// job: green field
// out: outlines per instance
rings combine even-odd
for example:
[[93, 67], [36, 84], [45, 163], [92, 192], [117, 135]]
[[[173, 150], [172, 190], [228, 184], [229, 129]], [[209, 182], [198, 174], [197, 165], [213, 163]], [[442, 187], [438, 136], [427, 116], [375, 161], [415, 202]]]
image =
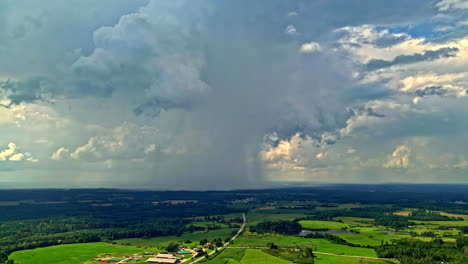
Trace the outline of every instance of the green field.
[[301, 247], [299, 248], [312, 247], [316, 251], [328, 253], [350, 255], [372, 257], [376, 257], [376, 254], [374, 250], [370, 248], [352, 247], [339, 244], [335, 244], [325, 239], [314, 239], [292, 236], [288, 236], [268, 234], [262, 234], [254, 235], [247, 232], [236, 240], [233, 246], [248, 247], [266, 247], [267, 243], [273, 242], [281, 248], [288, 248]]
[[247, 214], [247, 217], [248, 221], [246, 225], [251, 226], [263, 221], [272, 221], [289, 220], [293, 220], [298, 218], [302, 218], [306, 215], [302, 214], [296, 213], [278, 213], [274, 210], [266, 210], [262, 211], [257, 211]]
[[390, 263], [394, 263], [395, 262], [391, 262], [382, 260], [376, 260], [357, 258], [346, 257], [334, 256], [318, 254], [315, 254], [314, 263], [317, 264], [379, 264]]
[[343, 222], [344, 224], [356, 226], [372, 226], [372, 222], [375, 220], [371, 218], [352, 217], [335, 217], [334, 220]]
[[[417, 226], [413, 229], [407, 229], [402, 232], [385, 231], [383, 227], [360, 227], [352, 228], [359, 231], [361, 233], [350, 233], [336, 234], [336, 236], [342, 238], [348, 242], [364, 246], [379, 246], [382, 241], [391, 243], [394, 240], [405, 238], [410, 238], [417, 239], [423, 241], [431, 241], [433, 237], [425, 237], [419, 236], [425, 231], [432, 231], [440, 236], [444, 234], [444, 232], [452, 235], [457, 233], [457, 230], [434, 230], [428, 229], [423, 226]], [[448, 242], [453, 242], [456, 240], [454, 238], [444, 237], [440, 237], [443, 241]], [[419, 234], [417, 237], [413, 237], [406, 232], [413, 231]]]
[[97, 243], [74, 244], [54, 246], [29, 250], [18, 251], [11, 254], [9, 258], [15, 261], [15, 263], [22, 264], [72, 264], [93, 263], [93, 259], [99, 255], [104, 254], [133, 254], [145, 251], [140, 248], [129, 246], [115, 245], [107, 243], [99, 242]]
[[186, 246], [198, 246], [200, 241], [204, 239], [210, 240], [214, 240], [216, 238], [220, 238], [224, 240], [227, 237], [232, 237], [232, 232], [239, 230], [236, 228], [226, 228], [224, 229], [215, 230], [204, 232], [206, 231], [199, 231], [191, 233], [185, 233], [181, 236], [168, 236], [149, 238], [137, 238], [116, 240], [115, 242], [119, 244], [123, 244], [128, 245], [146, 247], [157, 247], [162, 248], [166, 246], [171, 242], [177, 243], [189, 240], [193, 242], [189, 243], [182, 243]]
[[379, 246], [383, 240], [383, 242], [389, 242], [389, 243], [393, 240], [404, 238], [409, 238], [411, 235], [400, 233], [395, 233], [390, 231], [386, 231], [382, 228], [376, 227], [357, 227], [352, 229], [359, 230], [360, 233], [351, 233], [335, 234], [337, 236], [344, 239], [348, 242], [355, 244], [366, 246]]
[[[253, 249], [249, 249], [227, 248], [217, 255], [216, 257], [208, 261], [202, 263], [207, 264], [266, 264], [270, 263], [275, 264], [275, 263], [282, 264], [291, 264], [292, 262], [270, 255], [260, 250]], [[381, 260], [377, 260], [358, 258], [342, 256], [335, 256], [319, 254], [315, 253], [314, 263], [319, 264], [375, 264], [394, 263]]]
[[327, 229], [330, 230], [334, 230], [348, 228], [348, 225], [347, 225], [343, 223], [331, 221], [308, 220], [303, 220], [298, 222], [301, 224], [304, 229], [315, 230], [323, 230]]
[[411, 221], [414, 222], [417, 224], [420, 224], [436, 226], [442, 226], [455, 227], [464, 226], [468, 226], [468, 220], [463, 220], [465, 221]]
[[250, 249], [246, 249], [243, 257], [241, 261], [241, 264], [292, 264], [292, 262], [270, 255], [260, 250]]
[[202, 263], [209, 264], [227, 264], [225, 263], [234, 264], [239, 264], [243, 257], [245, 252], [245, 249], [230, 248], [227, 248], [222, 251], [214, 258]]
[[205, 264], [292, 264], [292, 262], [270, 255], [260, 250], [254, 249], [243, 249], [229, 248], [224, 250], [220, 253], [213, 259], [202, 263]]

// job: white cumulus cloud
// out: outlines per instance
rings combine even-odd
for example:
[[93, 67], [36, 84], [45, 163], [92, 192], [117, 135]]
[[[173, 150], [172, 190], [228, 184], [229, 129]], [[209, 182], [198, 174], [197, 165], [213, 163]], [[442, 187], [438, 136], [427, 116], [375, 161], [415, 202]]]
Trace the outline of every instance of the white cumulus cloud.
[[126, 122], [101, 135], [91, 137], [86, 144], [78, 147], [73, 151], [71, 151], [67, 148], [63, 147], [59, 148], [51, 157], [52, 160], [60, 160], [69, 159], [80, 160], [90, 162], [102, 162], [112, 160], [135, 160], [144, 158], [148, 155], [156, 150], [156, 145], [151, 143], [157, 133], [155, 128], [147, 126], [139, 126], [135, 124], [127, 122]]
[[308, 42], [310, 43], [305, 43], [301, 45], [300, 50], [301, 53], [312, 53], [321, 51], [322, 49], [320, 44], [315, 42]]
[[410, 166], [409, 159], [411, 151], [409, 147], [405, 145], [399, 145], [395, 150], [387, 159], [386, 163], [384, 165], [385, 168], [406, 168]]
[[7, 148], [0, 152], [0, 161], [21, 161], [38, 162], [38, 159], [34, 158], [31, 154], [27, 152], [23, 153], [19, 152], [19, 149], [15, 143], [9, 143]]

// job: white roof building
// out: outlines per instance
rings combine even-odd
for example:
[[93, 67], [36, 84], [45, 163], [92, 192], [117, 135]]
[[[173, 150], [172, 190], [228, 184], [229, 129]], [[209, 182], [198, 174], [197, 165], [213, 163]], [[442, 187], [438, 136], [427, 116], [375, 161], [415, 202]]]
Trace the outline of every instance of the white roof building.
[[162, 258], [157, 257], [153, 258], [149, 258], [146, 262], [151, 263], [159, 263], [164, 264], [168, 263], [171, 264], [178, 263], [178, 259], [174, 258]]
[[160, 253], [155, 257], [158, 258], [162, 258], [171, 259], [175, 259], [175, 256], [172, 254], [168, 254]]

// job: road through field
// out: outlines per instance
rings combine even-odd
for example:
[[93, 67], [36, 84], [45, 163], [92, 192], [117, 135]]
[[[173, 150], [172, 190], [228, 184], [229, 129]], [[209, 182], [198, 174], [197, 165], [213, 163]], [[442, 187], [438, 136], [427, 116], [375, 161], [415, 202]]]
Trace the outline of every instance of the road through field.
[[[398, 263], [398, 261], [394, 259], [384, 258], [371, 257], [361, 256], [348, 255], [338, 254], [329, 253], [323, 252], [313, 251], [314, 254], [318, 254], [334, 256], [342, 257], [359, 258], [367, 259], [382, 260], [391, 261], [397, 263]], [[266, 247], [228, 247], [230, 248], [255, 249], [269, 249]]]
[[[358, 258], [368, 259], [381, 260], [391, 261], [397, 263], [398, 263], [398, 261], [394, 259], [379, 258], [375, 257], [356, 256], [350, 255], [336, 254], [330, 253], [313, 251], [314, 254], [319, 254], [326, 255], [343, 257]], [[218, 252], [229, 246], [231, 242], [235, 239], [244, 231], [246, 223], [246, 216], [244, 212], [243, 217], [243, 223], [238, 232], [226, 243], [221, 247], [218, 247], [217, 250]], [[261, 249], [266, 249], [266, 247], [230, 247], [228, 248], [232, 248]], [[191, 264], [196, 263], [206, 258], [204, 256], [200, 258], [193, 261], [188, 264]], [[212, 251], [207, 255], [212, 255], [216, 253], [216, 251]]]
[[[246, 223], [246, 216], [244, 212], [243, 214], [243, 223], [237, 233], [227, 242], [222, 246], [217, 248], [217, 250], [215, 251], [210, 252], [208, 255], [210, 256], [222, 250], [228, 246], [234, 240], [244, 231]], [[189, 263], [190, 264], [196, 263], [206, 258], [205, 256], [202, 257], [197, 259]]]

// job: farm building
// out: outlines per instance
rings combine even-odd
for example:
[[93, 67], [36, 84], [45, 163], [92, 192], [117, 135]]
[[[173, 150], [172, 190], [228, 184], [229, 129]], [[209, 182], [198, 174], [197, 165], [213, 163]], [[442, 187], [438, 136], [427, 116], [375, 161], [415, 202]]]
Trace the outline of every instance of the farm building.
[[187, 255], [192, 254], [192, 252], [188, 250], [181, 250], [177, 252], [177, 254], [182, 255]]
[[160, 253], [155, 257], [158, 258], [162, 258], [171, 259], [175, 259], [176, 257], [172, 254], [164, 253]]
[[106, 261], [109, 263], [116, 263], [121, 261], [122, 260], [124, 259], [122, 258], [114, 257], [116, 258], [112, 258]]
[[179, 263], [179, 260], [175, 258], [160, 258], [157, 257], [153, 258], [149, 258], [146, 262], [150, 263], [154, 263], [169, 264]]
[[162, 264], [168, 263], [170, 264], [175, 263], [179, 263], [179, 259], [177, 259], [174, 255], [165, 253], [159, 253], [156, 257], [150, 258], [145, 262], [152, 263], [164, 263]]

